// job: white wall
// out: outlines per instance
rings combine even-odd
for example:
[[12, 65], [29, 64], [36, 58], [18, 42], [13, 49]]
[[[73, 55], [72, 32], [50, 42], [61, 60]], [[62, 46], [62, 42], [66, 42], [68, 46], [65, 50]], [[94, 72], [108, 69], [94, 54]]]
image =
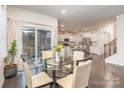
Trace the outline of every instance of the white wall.
[[6, 23], [6, 6], [0, 6], [0, 87], [2, 87], [4, 80], [4, 64], [3, 60], [4, 58], [7, 54], [7, 36]]
[[117, 16], [117, 23], [116, 21], [117, 29], [117, 33], [116, 31], [117, 35], [117, 53], [114, 55], [110, 57], [105, 59], [105, 62], [114, 64], [122, 66], [124, 66], [124, 14], [122, 15]]
[[111, 22], [107, 22], [103, 24], [100, 24], [97, 29], [98, 31], [98, 39], [99, 43], [98, 41], [98, 46], [99, 50], [98, 48], [99, 54], [103, 54], [104, 52], [104, 44], [109, 42], [115, 39], [116, 38], [115, 33], [115, 21], [109, 21]]
[[[123, 56], [124, 52], [124, 15], [119, 15], [121, 16], [117, 16], [117, 51], [120, 55], [121, 56]], [[122, 54], [123, 55], [121, 55], [121, 54]]]
[[7, 17], [13, 20], [20, 21], [21, 22], [25, 22], [23, 21], [27, 22], [39, 24], [47, 25], [52, 27], [52, 46], [56, 46], [58, 42], [58, 23], [57, 18], [55, 18], [44, 15], [33, 12], [28, 11], [21, 9], [13, 7], [10, 7], [10, 6], [6, 9], [8, 10], [7, 13]]

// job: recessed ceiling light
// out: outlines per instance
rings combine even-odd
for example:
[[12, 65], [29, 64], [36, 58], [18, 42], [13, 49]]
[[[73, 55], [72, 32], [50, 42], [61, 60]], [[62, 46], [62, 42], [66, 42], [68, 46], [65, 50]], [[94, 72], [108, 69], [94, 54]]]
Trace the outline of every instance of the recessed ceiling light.
[[64, 27], [63, 23], [62, 25], [61, 23], [61, 27]]
[[67, 11], [63, 9], [61, 12], [63, 13], [61, 14], [65, 14], [66, 12]]
[[65, 31], [64, 27], [62, 30]]

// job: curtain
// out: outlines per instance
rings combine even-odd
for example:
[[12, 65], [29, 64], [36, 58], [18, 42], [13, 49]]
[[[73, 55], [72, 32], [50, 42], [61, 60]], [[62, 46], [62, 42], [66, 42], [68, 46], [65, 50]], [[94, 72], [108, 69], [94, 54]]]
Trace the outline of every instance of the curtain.
[[6, 30], [7, 26], [6, 22], [7, 24], [6, 20], [7, 22], [6, 17], [7, 19], [6, 12], [6, 6], [0, 5], [0, 65], [4, 64], [3, 63], [3, 60], [4, 58], [7, 54], [7, 31]]
[[14, 39], [15, 40], [16, 40], [17, 47], [16, 45], [17, 53], [15, 59], [15, 64], [17, 64], [18, 68], [18, 70], [22, 69], [20, 56], [22, 53], [22, 39], [21, 35], [22, 37], [21, 32], [21, 22], [12, 20], [10, 19], [9, 18], [7, 24], [8, 22], [8, 31], [7, 36], [8, 34], [7, 38], [7, 42], [8, 46], [7, 44], [8, 51], [9, 50]]
[[0, 5], [0, 89], [2, 87], [4, 80], [4, 58], [6, 57], [7, 53], [7, 34], [6, 27], [7, 29], [6, 25], [7, 27], [6, 20], [7, 22], [6, 17], [7, 19], [6, 11], [7, 13], [6, 9], [6, 5]]
[[17, 22], [10, 20], [8, 20], [8, 35], [7, 33], [8, 37], [8, 47], [7, 45], [8, 51], [10, 49], [11, 45], [11, 43], [14, 41], [12, 40], [17, 40], [17, 36], [18, 26], [17, 27], [18, 23]]

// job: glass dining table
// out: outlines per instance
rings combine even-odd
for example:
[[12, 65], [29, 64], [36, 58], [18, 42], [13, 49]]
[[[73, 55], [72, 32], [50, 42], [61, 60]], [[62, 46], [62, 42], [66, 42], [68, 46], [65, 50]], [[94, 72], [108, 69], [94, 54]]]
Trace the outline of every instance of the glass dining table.
[[53, 87], [57, 87], [56, 80], [59, 78], [61, 78], [71, 73], [72, 73], [73, 69], [73, 62], [72, 57], [60, 57], [60, 61], [56, 61], [55, 58], [51, 58], [44, 60], [44, 69], [48, 75], [52, 77], [53, 79]]

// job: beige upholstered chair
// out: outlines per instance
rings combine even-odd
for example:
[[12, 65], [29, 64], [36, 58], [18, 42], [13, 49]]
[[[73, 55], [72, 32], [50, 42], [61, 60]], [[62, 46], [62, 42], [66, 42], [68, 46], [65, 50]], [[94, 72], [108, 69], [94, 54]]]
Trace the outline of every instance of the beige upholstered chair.
[[22, 64], [24, 69], [25, 76], [26, 82], [28, 88], [33, 88], [42, 87], [46, 85], [52, 84], [53, 81], [52, 78], [51, 78], [44, 72], [42, 72], [36, 75], [32, 76], [30, 69], [27, 63], [23, 60]]
[[[45, 50], [43, 51], [42, 52], [42, 58], [44, 61], [44, 65], [48, 67], [50, 67], [52, 66], [48, 65], [47, 64], [53, 64], [52, 60], [55, 60], [53, 59], [54, 57], [54, 51], [52, 50]], [[46, 59], [47, 61], [47, 63], [46, 65], [45, 61]]]
[[83, 63], [78, 65], [79, 66], [75, 66], [74, 69], [74, 70], [73, 74], [71, 74], [61, 79], [57, 80], [57, 84], [62, 87], [65, 88], [84, 88], [88, 86], [88, 84], [90, 73], [92, 63], [92, 59], [87, 59], [86, 61], [85, 59], [85, 63], [83, 60]]
[[73, 56], [74, 65], [76, 65], [76, 61], [79, 60], [83, 60], [84, 58], [84, 52], [82, 51], [74, 51]]
[[46, 50], [42, 51], [42, 59], [46, 59], [53, 58], [54, 57], [54, 53], [53, 50]]
[[[83, 60], [84, 58], [84, 52], [82, 51], [74, 51], [73, 54], [73, 62], [75, 66], [77, 60]], [[71, 68], [72, 65], [68, 64], [70, 65], [67, 65], [64, 67]]]

